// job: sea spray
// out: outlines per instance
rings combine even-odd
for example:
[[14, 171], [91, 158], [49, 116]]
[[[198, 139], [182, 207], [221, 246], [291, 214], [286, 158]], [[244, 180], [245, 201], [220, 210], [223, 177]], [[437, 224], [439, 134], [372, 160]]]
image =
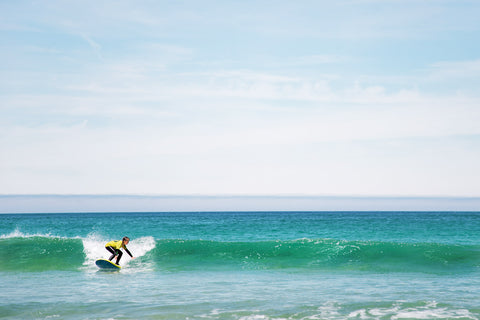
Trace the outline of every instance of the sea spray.
[[93, 267], [95, 260], [102, 258], [107, 258], [108, 253], [105, 248], [105, 244], [109, 241], [102, 236], [96, 233], [90, 233], [86, 238], [82, 239], [83, 246], [83, 250], [86, 257], [83, 265]]
[[22, 232], [19, 228], [16, 228], [15, 230], [10, 233], [0, 235], [0, 239], [19, 238], [25, 238], [40, 237], [63, 238], [65, 237], [54, 236], [49, 233], [39, 233], [31, 234]]

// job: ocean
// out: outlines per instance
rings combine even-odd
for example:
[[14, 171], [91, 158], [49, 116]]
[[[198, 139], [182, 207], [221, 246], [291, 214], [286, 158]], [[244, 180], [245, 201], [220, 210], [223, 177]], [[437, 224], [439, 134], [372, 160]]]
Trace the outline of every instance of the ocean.
[[[133, 213], [78, 213], [0, 214], [0, 319], [413, 319], [480, 319], [480, 212], [183, 212]], [[95, 259], [110, 257], [104, 243], [124, 237], [132, 238], [128, 247], [136, 259], [132, 259], [125, 253], [121, 261], [122, 270], [114, 272], [101, 271], [95, 265]]]

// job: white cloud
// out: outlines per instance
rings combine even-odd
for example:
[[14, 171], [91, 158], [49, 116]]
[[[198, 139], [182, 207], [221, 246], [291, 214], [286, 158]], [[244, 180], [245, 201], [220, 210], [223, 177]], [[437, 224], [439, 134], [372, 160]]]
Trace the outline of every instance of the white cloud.
[[[475, 86], [480, 70], [480, 62], [474, 59], [461, 61], [458, 56], [429, 51], [408, 39], [434, 35], [432, 42], [443, 38], [443, 31], [476, 30], [472, 19], [458, 25], [449, 20], [438, 24], [432, 22], [447, 15], [448, 3], [387, 2], [342, 1], [337, 3], [313, 2], [302, 5], [284, 2], [274, 8], [253, 2], [238, 4], [216, 2], [197, 4], [116, 2], [90, 3], [6, 4], [11, 13], [2, 23], [4, 32], [15, 31], [1, 46], [3, 61], [15, 62], [4, 67], [0, 100], [0, 169], [2, 173], [0, 192], [161, 193], [211, 193], [410, 194], [478, 194], [478, 142], [480, 114], [478, 90], [464, 90]], [[390, 47], [398, 48], [404, 45], [414, 54], [407, 58]], [[434, 62], [424, 57], [431, 55], [444, 62]], [[400, 71], [397, 62], [411, 67]]]
[[480, 59], [475, 60], [465, 61], [444, 61], [435, 63], [431, 65], [431, 73], [429, 77], [430, 79], [435, 80], [449, 81], [462, 79], [475, 80], [477, 83], [480, 79]]

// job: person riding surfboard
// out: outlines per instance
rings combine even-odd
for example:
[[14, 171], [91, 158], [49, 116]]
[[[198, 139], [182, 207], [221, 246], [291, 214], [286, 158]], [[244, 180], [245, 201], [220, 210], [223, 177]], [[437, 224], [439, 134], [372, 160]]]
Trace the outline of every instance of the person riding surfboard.
[[131, 253], [127, 248], [126, 246], [129, 242], [131, 240], [127, 237], [123, 237], [123, 239], [121, 240], [115, 240], [108, 242], [105, 246], [107, 251], [108, 251], [113, 254], [109, 257], [109, 261], [112, 261], [117, 256], [116, 263], [118, 265], [123, 254], [123, 252], [119, 249], [123, 249], [122, 248], [129, 254], [132, 259], [134, 259], [133, 255]]

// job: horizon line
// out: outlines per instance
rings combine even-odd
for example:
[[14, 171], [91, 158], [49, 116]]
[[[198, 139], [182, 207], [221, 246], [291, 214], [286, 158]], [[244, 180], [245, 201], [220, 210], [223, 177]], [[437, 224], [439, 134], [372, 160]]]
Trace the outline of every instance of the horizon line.
[[349, 198], [360, 199], [364, 198], [393, 199], [474, 199], [480, 199], [480, 195], [476, 196], [458, 195], [344, 195], [334, 194], [330, 195], [326, 194], [182, 194], [180, 193], [176, 194], [124, 193], [101, 193], [97, 194], [81, 193], [24, 193], [15, 193], [9, 194], [5, 193], [0, 195], [0, 197], [203, 197], [207, 198], [220, 197], [232, 198], [236, 197], [267, 198]]
[[18, 194], [16, 195], [0, 195], [0, 213], [36, 213], [79, 212], [188, 212], [195, 211], [199, 212], [226, 211], [238, 212], [243, 211], [476, 211], [480, 211], [480, 197], [402, 196], [370, 196], [282, 195], [163, 195], [103, 194]]

